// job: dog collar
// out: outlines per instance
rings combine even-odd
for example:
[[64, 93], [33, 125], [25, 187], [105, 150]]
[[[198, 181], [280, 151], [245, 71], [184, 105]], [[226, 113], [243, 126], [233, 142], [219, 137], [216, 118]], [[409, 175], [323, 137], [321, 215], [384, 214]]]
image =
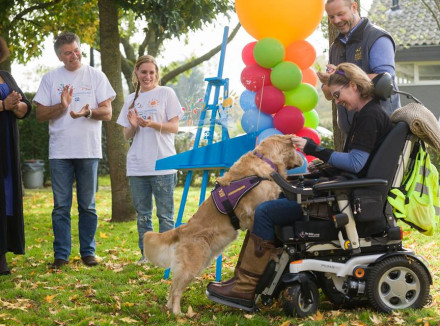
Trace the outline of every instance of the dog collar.
[[276, 165], [270, 160], [266, 158], [261, 154], [255, 151], [254, 150], [253, 154], [263, 160], [267, 163], [277, 172], [278, 172], [278, 169]]

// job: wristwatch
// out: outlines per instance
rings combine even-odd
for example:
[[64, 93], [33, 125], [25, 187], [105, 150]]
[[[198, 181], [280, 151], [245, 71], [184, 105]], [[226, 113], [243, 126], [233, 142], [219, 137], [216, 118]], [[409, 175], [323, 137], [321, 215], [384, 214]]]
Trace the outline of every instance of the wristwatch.
[[91, 119], [92, 117], [92, 109], [89, 108], [89, 113], [86, 117], [87, 119]]

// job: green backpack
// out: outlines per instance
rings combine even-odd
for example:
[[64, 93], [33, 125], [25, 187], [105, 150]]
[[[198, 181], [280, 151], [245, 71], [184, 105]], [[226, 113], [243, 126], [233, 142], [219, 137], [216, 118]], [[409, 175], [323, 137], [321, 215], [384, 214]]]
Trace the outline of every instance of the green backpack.
[[410, 156], [410, 164], [403, 178], [403, 181], [400, 187], [391, 189], [388, 197], [388, 201], [392, 206], [395, 217], [402, 220], [425, 235], [430, 236], [434, 234], [440, 215], [439, 182], [439, 176], [436, 168], [431, 162], [424, 141], [420, 140], [415, 143]]

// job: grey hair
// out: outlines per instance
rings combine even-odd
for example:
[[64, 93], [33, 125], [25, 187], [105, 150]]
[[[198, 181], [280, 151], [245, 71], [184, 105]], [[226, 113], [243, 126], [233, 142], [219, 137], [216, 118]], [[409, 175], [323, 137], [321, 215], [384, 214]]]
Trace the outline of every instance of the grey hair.
[[75, 42], [79, 45], [80, 45], [80, 38], [75, 33], [69, 32], [61, 32], [54, 40], [54, 49], [57, 55], [61, 54], [60, 53], [60, 49], [63, 45], [68, 44]]

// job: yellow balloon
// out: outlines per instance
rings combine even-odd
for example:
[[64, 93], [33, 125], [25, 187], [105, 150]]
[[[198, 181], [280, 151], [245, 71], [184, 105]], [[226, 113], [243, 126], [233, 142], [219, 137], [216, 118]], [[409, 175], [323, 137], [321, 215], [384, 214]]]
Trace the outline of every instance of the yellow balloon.
[[235, 3], [236, 10], [240, 23], [249, 34], [258, 40], [267, 37], [271, 37], [279, 40], [285, 47], [294, 41], [304, 39], [311, 35], [321, 21], [324, 9], [324, 0], [236, 0]]

